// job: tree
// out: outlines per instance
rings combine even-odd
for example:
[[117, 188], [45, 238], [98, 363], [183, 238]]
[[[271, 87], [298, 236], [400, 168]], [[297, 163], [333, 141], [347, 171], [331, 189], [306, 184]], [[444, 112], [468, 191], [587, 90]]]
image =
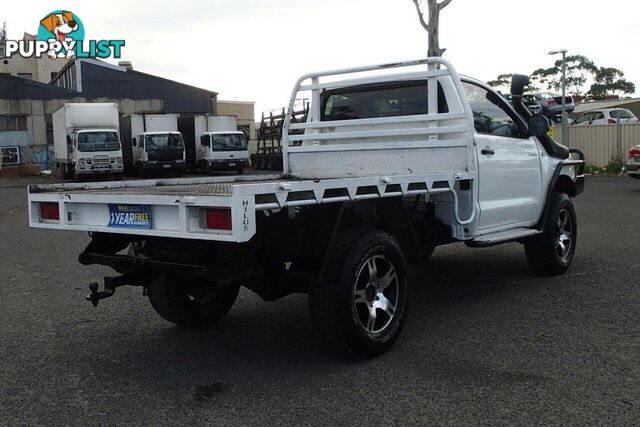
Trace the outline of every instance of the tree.
[[[571, 55], [566, 57], [566, 81], [568, 92], [575, 94], [582, 95], [587, 91], [585, 85], [589, 81], [594, 79], [597, 68], [593, 61], [583, 55]], [[532, 80], [536, 80], [542, 87], [551, 90], [560, 91], [562, 86], [562, 59], [555, 60], [554, 66], [546, 69], [542, 68], [535, 70], [532, 74]]]
[[0, 42], [5, 42], [7, 37], [7, 33], [6, 22], [3, 22], [2, 26], [0, 28]]
[[594, 81], [587, 95], [589, 99], [598, 100], [605, 99], [610, 96], [621, 96], [625, 94], [633, 94], [635, 91], [635, 85], [624, 78], [624, 73], [618, 69], [610, 67], [602, 67], [596, 70]]
[[421, 0], [412, 0], [415, 6], [421, 26], [428, 32], [428, 57], [437, 57], [442, 56], [446, 49], [441, 49], [439, 45], [439, 17], [440, 11], [450, 4], [452, 0], [443, 0], [439, 2], [438, 0], [426, 0], [428, 8], [428, 24], [425, 20], [424, 13], [420, 6]]
[[[630, 94], [635, 93], [635, 85], [625, 79], [622, 71], [615, 68], [599, 67], [590, 59], [583, 55], [572, 55], [566, 57], [566, 73], [567, 89], [569, 94], [582, 96], [587, 99], [603, 99], [608, 96]], [[562, 60], [556, 60], [552, 67], [536, 69], [530, 76], [530, 82], [525, 90], [531, 92], [546, 90], [560, 91], [562, 87]], [[501, 91], [508, 86], [512, 74], [501, 74], [494, 80], [487, 83]]]
[[499, 91], [507, 94], [510, 90], [511, 79], [514, 74], [510, 73], [508, 74], [502, 74], [498, 75], [496, 79], [487, 82], [487, 84], [491, 86], [495, 89]]
[[[488, 81], [487, 84], [488, 84], [497, 90], [503, 93], [510, 93], [511, 87], [511, 80], [514, 74], [510, 73], [508, 74], [501, 74], [497, 76], [496, 80]], [[525, 92], [535, 92], [539, 90], [539, 86], [537, 81], [530, 77], [530, 82], [525, 88]]]

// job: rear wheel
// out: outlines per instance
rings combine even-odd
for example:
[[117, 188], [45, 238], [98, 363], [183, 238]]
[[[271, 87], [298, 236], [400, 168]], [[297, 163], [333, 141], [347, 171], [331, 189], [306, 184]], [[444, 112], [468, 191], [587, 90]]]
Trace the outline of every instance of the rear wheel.
[[309, 305], [312, 317], [318, 330], [330, 346], [342, 353], [346, 353], [359, 357], [374, 357], [387, 351], [399, 337], [405, 318], [407, 303], [407, 290], [406, 263], [398, 242], [390, 235], [381, 231], [355, 232], [346, 234], [332, 250], [332, 254], [325, 262], [324, 270], [318, 282], [311, 287], [309, 295]]
[[148, 297], [155, 311], [164, 319], [179, 325], [189, 327], [202, 327], [214, 324], [227, 314], [232, 307], [237, 297], [240, 286], [234, 285], [218, 288], [212, 283], [199, 279], [180, 277], [172, 275], [162, 275], [151, 283], [148, 288]]
[[547, 226], [543, 234], [525, 243], [525, 251], [529, 266], [536, 274], [557, 275], [564, 273], [569, 267], [573, 259], [576, 247], [577, 237], [577, 224], [574, 206], [569, 196], [563, 193], [554, 193], [551, 202], [546, 221]]

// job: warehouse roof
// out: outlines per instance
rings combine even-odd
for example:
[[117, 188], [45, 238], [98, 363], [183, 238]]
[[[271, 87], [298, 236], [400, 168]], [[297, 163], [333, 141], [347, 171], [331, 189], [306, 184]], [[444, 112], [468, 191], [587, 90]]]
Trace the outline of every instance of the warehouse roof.
[[132, 67], [116, 65], [95, 59], [82, 58], [69, 61], [49, 84], [73, 90], [87, 99], [127, 99], [140, 100], [153, 98], [162, 100], [165, 113], [201, 113], [206, 114], [215, 113], [215, 100], [218, 92], [211, 91], [157, 76], [133, 70]]
[[102, 67], [108, 69], [129, 73], [135, 75], [142, 76], [147, 79], [152, 79], [161, 82], [180, 86], [191, 89], [208, 93], [214, 96], [218, 96], [217, 92], [190, 85], [180, 82], [155, 75], [145, 73], [123, 66], [112, 64], [97, 59], [83, 58], [75, 59], [70, 60], [65, 64], [56, 77], [51, 80], [50, 84], [56, 84], [56, 81], [60, 79], [64, 72], [66, 70], [78, 62], [83, 64], [89, 64]]
[[0, 99], [11, 99], [15, 100], [22, 99], [36, 99], [43, 100], [72, 98], [78, 96], [77, 92], [63, 88], [35, 81], [9, 75], [0, 75]]

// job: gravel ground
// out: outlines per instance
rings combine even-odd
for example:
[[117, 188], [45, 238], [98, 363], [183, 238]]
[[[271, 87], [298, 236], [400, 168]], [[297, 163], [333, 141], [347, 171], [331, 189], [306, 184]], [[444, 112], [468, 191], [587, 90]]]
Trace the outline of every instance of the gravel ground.
[[538, 278], [528, 271], [522, 247], [515, 243], [487, 249], [471, 249], [459, 244], [438, 248], [429, 264], [412, 272], [410, 316], [403, 335], [391, 352], [377, 359], [358, 363], [331, 356], [314, 337], [304, 296], [296, 295], [269, 304], [245, 290], [232, 310], [217, 326], [206, 330], [184, 330], [160, 320], [138, 288], [123, 288], [95, 309], [84, 300], [89, 282], [111, 272], [106, 268], [81, 266], [75, 259], [88, 241], [87, 234], [28, 229], [24, 188], [0, 187], [0, 267], [4, 274], [0, 296], [0, 425], [120, 424], [147, 425], [222, 424], [264, 425], [439, 424], [640, 424], [640, 294], [639, 290], [640, 182], [623, 177], [589, 177], [584, 194], [576, 199], [580, 234], [575, 262], [567, 274], [557, 278]]

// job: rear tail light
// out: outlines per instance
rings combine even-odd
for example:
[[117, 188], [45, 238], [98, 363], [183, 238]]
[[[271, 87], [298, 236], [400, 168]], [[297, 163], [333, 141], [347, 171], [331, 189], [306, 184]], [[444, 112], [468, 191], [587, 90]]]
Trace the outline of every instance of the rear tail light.
[[59, 204], [56, 202], [39, 202], [40, 214], [40, 218], [46, 220], [58, 220], [58, 222], [60, 218], [59, 211]]
[[612, 118], [608, 119], [607, 123], [610, 124], [616, 124], [616, 120], [614, 119], [610, 119]]
[[206, 229], [228, 230], [232, 230], [232, 223], [231, 208], [208, 208], [203, 210], [204, 215], [204, 224]]
[[638, 148], [632, 148], [629, 152], [629, 158], [631, 158], [640, 157], [640, 149]]
[[552, 106], [553, 105], [557, 105], [557, 102], [553, 99], [549, 99], [548, 101], [548, 105]]

